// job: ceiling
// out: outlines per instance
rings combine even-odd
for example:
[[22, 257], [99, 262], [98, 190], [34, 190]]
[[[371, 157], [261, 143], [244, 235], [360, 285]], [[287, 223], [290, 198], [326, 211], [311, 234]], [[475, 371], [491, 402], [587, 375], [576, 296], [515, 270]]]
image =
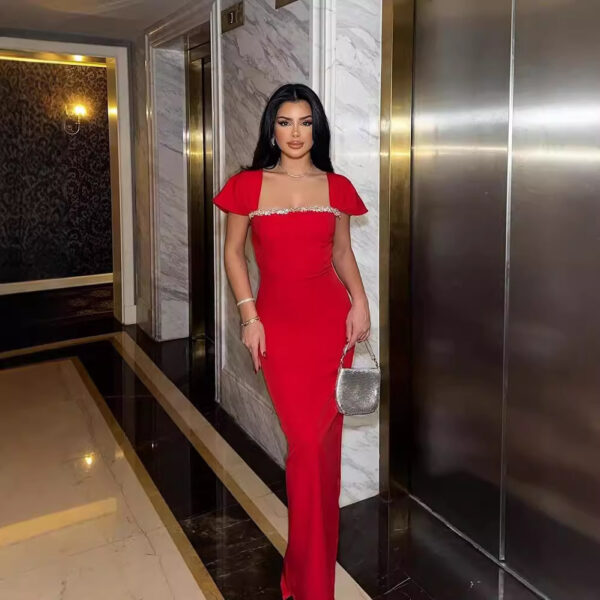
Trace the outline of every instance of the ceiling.
[[123, 40], [134, 40], [147, 28], [189, 3], [191, 0], [0, 0], [0, 26], [5, 34], [7, 29], [21, 31], [36, 31], [57, 34], [65, 33], [93, 37]]

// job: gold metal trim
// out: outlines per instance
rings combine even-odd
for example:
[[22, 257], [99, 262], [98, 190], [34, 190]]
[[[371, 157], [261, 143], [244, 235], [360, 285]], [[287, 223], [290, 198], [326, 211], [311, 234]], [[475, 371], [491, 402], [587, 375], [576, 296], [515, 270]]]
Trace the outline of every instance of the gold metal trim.
[[221, 34], [239, 27], [243, 26], [245, 21], [244, 10], [244, 5], [243, 1], [235, 4], [225, 9], [221, 9]]
[[[380, 341], [382, 380], [380, 418], [380, 493], [388, 498], [393, 487], [408, 488], [410, 385], [410, 246], [412, 109], [414, 21], [415, 0], [383, 0], [382, 11], [381, 125], [380, 206]], [[397, 445], [391, 446], [391, 431]]]
[[[207, 305], [211, 297], [207, 284], [209, 274], [207, 269], [210, 253], [209, 243], [212, 239], [211, 217], [206, 210], [206, 192], [212, 189], [212, 137], [210, 133], [212, 112], [210, 79], [211, 71], [210, 44], [210, 31], [203, 27], [197, 31], [195, 41], [187, 40], [187, 44], [196, 43], [195, 47], [185, 53], [187, 109], [186, 130], [188, 170], [188, 237], [190, 252], [189, 277], [190, 291], [190, 335], [194, 340], [207, 338]], [[198, 44], [203, 39], [204, 43]]]
[[122, 256], [122, 238], [121, 206], [120, 185], [119, 133], [118, 102], [116, 59], [107, 57], [106, 64], [108, 115], [109, 138], [110, 175], [111, 195], [111, 207], [112, 217], [111, 221], [112, 233], [112, 256], [114, 277], [113, 288], [113, 309], [116, 319], [123, 323], [125, 317], [123, 313]]
[[66, 54], [62, 54], [47, 52], [33, 52], [13, 50], [0, 49], [0, 60], [7, 60], [27, 62], [47, 63], [106, 68], [106, 58], [100, 57]]
[[81, 362], [78, 358], [74, 357], [70, 359], [99, 410], [137, 478], [189, 569], [200, 589], [208, 600], [223, 600], [224, 598], [176, 519], [131, 445], [127, 437], [114, 417], [102, 396]]
[[113, 273], [101, 274], [37, 280], [18, 282], [4, 283], [0, 284], [0, 296], [12, 294], [32, 292], [46, 290], [59, 289], [113, 283]]

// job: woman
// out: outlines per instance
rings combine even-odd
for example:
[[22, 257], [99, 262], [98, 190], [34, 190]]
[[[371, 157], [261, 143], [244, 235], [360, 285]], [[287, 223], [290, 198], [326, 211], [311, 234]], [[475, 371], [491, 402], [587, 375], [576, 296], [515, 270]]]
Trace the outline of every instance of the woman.
[[[281, 580], [283, 600], [333, 600], [339, 525], [339, 505], [343, 414], [338, 412], [335, 397], [335, 381], [345, 342], [350, 344], [342, 366], [351, 367], [355, 343], [367, 340], [370, 330], [369, 305], [351, 246], [349, 216], [368, 212], [349, 179], [334, 173], [329, 155], [330, 132], [321, 102], [308, 86], [289, 83], [276, 90], [266, 105], [260, 124], [260, 135], [251, 166], [231, 177], [213, 202], [228, 214], [224, 256], [226, 272], [241, 314], [241, 336], [252, 357], [256, 374], [260, 368], [289, 446], [286, 461], [289, 533]], [[252, 297], [244, 250], [247, 233], [250, 224], [255, 255], [260, 272], [260, 285], [256, 300]]]

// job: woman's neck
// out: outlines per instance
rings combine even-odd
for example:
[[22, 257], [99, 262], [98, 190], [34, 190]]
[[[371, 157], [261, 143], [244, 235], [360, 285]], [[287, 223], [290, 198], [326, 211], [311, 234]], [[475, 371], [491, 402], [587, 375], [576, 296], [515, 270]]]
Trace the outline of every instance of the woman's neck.
[[314, 168], [309, 153], [305, 156], [297, 159], [290, 158], [283, 155], [280, 157], [279, 166], [282, 170], [291, 173], [306, 173], [314, 170]]

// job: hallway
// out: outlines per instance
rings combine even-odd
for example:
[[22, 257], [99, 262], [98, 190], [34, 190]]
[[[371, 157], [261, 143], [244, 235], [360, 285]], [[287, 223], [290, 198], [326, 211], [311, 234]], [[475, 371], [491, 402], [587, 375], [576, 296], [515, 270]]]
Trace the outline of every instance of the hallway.
[[[156, 343], [134, 328], [125, 331], [0, 354], [0, 393], [2, 413], [3, 466], [0, 485], [11, 492], [0, 497], [0, 597], [13, 599], [139, 597], [149, 600], [208, 598], [280, 598], [278, 581], [287, 532], [284, 473], [205, 392], [201, 366], [182, 369], [182, 359], [190, 360], [187, 341]], [[496, 598], [500, 570], [407, 498], [387, 504], [377, 497], [342, 508], [337, 598], [437, 600]], [[534, 596], [509, 576], [505, 576], [504, 599], [533, 600]]]
[[[600, 587], [600, 313], [600, 87], [599, 0], [133, 0], [104, 1], [4, 0], [0, 47], [0, 600], [278, 600], [291, 589], [304, 600], [334, 600], [348, 600], [597, 600]], [[351, 367], [372, 378], [345, 386], [339, 371], [344, 335], [358, 339]], [[339, 416], [345, 391], [350, 404], [371, 402], [364, 414]]]

